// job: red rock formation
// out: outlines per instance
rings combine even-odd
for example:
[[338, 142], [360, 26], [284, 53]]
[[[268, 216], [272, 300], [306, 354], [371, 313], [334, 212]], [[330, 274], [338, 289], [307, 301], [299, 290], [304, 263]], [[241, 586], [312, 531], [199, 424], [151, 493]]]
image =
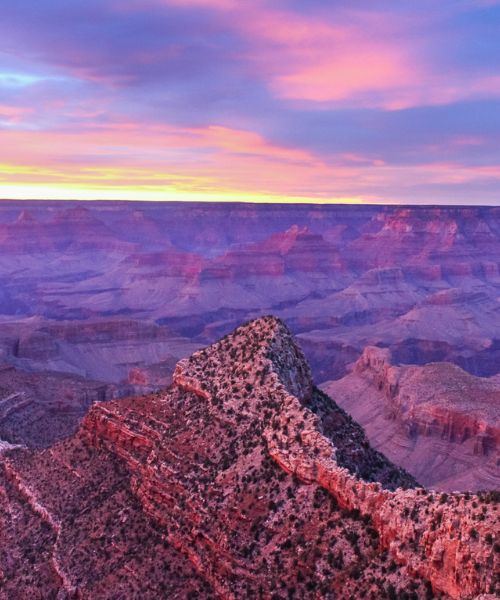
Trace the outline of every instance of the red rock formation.
[[[42, 452], [7, 450], [0, 465], [0, 487], [6, 512], [0, 512], [0, 522], [12, 536], [19, 518], [28, 527], [22, 541], [14, 536], [8, 544], [11, 553], [0, 554], [4, 588], [26, 592], [41, 585], [62, 595], [74, 593], [81, 598], [112, 598], [111, 593], [126, 597], [157, 598], [184, 588], [198, 598], [249, 598], [380, 598], [388, 596], [471, 598], [480, 593], [495, 593], [497, 499], [496, 495], [434, 494], [421, 489], [411, 477], [370, 447], [360, 427], [312, 384], [309, 367], [284, 324], [268, 316], [242, 327], [216, 344], [178, 363], [170, 390], [153, 396], [94, 404], [76, 436]], [[40, 567], [32, 571], [27, 556], [34, 556]]]
[[287, 231], [273, 235], [268, 239], [258, 243], [250, 244], [231, 250], [205, 267], [202, 275], [203, 279], [224, 278], [235, 279], [253, 276], [283, 276], [288, 273], [295, 272], [310, 275], [317, 273], [334, 273], [342, 270], [342, 262], [336, 247], [325, 241], [322, 235], [313, 234], [306, 228], [300, 228], [296, 224]]
[[[303, 404], [311, 400], [310, 380], [302, 368], [303, 362], [287, 347], [289, 340], [285, 334], [276, 335], [272, 327], [267, 349], [268, 367], [271, 378], [270, 386], [280, 395], [284, 408], [279, 417], [277, 429], [268, 425], [264, 432], [270, 454], [281, 467], [307, 483], [317, 483], [336, 496], [341, 504], [371, 517], [381, 536], [382, 544], [390, 550], [398, 561], [409, 566], [412, 571], [430, 580], [436, 588], [455, 598], [470, 597], [495, 585], [492, 575], [478, 572], [476, 564], [500, 565], [499, 560], [487, 543], [480, 544], [474, 542], [491, 534], [498, 515], [493, 511], [486, 520], [485, 511], [476, 510], [478, 501], [461, 494], [435, 496], [422, 490], [411, 490], [390, 492], [382, 489], [380, 483], [365, 483], [340, 466], [336, 457], [336, 448], [321, 432], [317, 417], [303, 410]], [[198, 355], [179, 364], [174, 380], [178, 385], [188, 384], [190, 390], [198, 389], [205, 396], [206, 380], [191, 374], [199, 372]], [[380, 380], [390, 394], [396, 393], [397, 381], [387, 374], [387, 353], [370, 351], [365, 353], [360, 365], [367, 364], [383, 375]], [[280, 378], [283, 362], [287, 363], [285, 372], [292, 373], [290, 378]], [[480, 501], [490, 502], [487, 493]], [[232, 342], [237, 343], [238, 329]]]
[[174, 247], [165, 251], [143, 254], [133, 254], [126, 259], [126, 263], [129, 268], [138, 270], [146, 268], [154, 268], [156, 277], [162, 276], [191, 278], [199, 275], [205, 263], [202, 257], [192, 253], [178, 251]]
[[[340, 380], [326, 383], [322, 387], [344, 408], [365, 427], [372, 444], [411, 472], [425, 484], [445, 490], [498, 489], [500, 482], [497, 468], [500, 449], [500, 424], [499, 420], [500, 384], [497, 378], [478, 378], [449, 363], [433, 363], [423, 366], [392, 366], [390, 350], [368, 346], [357, 361], [351, 374]], [[436, 294], [435, 302], [446, 301], [448, 294]]]
[[[497, 222], [494, 214], [482, 214], [474, 209], [446, 208], [429, 207], [416, 210], [412, 208], [401, 208], [378, 215], [374, 218], [383, 223], [382, 229], [364, 234], [353, 242], [351, 250], [355, 252], [353, 259], [358, 267], [378, 267], [407, 265], [414, 274], [420, 274], [427, 278], [432, 275], [432, 268], [441, 268], [443, 277], [463, 276], [470, 275], [481, 268], [481, 254], [493, 252], [497, 241]], [[368, 247], [370, 252], [365, 252]]]

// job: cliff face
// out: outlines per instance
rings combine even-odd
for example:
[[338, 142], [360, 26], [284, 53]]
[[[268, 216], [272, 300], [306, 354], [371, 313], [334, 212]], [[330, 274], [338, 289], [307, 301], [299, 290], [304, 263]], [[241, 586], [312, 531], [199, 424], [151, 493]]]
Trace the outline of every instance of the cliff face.
[[486, 378], [474, 377], [451, 363], [431, 363], [424, 366], [395, 366], [391, 364], [391, 352], [386, 349], [367, 347], [355, 365], [351, 374], [340, 380], [324, 384], [322, 388], [365, 427], [371, 443], [395, 462], [407, 468], [424, 484], [447, 491], [452, 490], [498, 489], [500, 482], [498, 471], [500, 444], [500, 424], [499, 420], [500, 388], [498, 377]]
[[147, 393], [170, 383], [173, 367], [179, 358], [188, 355], [202, 345], [180, 337], [165, 326], [123, 318], [106, 318], [93, 321], [46, 321], [42, 319], [34, 319], [24, 322], [0, 323], [0, 361], [6, 361], [22, 370], [33, 371], [72, 373], [85, 379], [101, 381], [120, 390], [120, 395], [134, 393], [131, 385], [144, 386], [141, 390], [138, 386], [136, 393]]
[[[489, 271], [489, 262], [479, 248], [483, 248], [492, 251], [497, 242], [498, 222], [496, 213], [482, 213], [469, 208], [445, 208], [429, 207], [419, 211], [409, 208], [399, 208], [374, 217], [383, 226], [375, 232], [366, 233], [353, 242], [353, 249], [371, 266], [394, 266], [408, 263], [408, 267], [417, 269], [416, 273], [423, 267], [421, 273], [425, 277], [432, 274], [425, 267], [433, 263], [440, 266], [439, 273], [442, 278], [452, 275], [469, 275], [477, 271]], [[375, 252], [368, 257], [363, 251], [367, 245]]]
[[[347, 508], [357, 510], [372, 518], [381, 535], [381, 542], [392, 551], [399, 561], [410, 565], [412, 570], [429, 579], [438, 588], [455, 597], [470, 595], [489, 588], [493, 580], [478, 575], [475, 563], [485, 560], [492, 566], [494, 558], [491, 548], [471, 546], [468, 528], [479, 518], [483, 537], [491, 531], [494, 521], [483, 523], [481, 511], [473, 511], [474, 500], [467, 501], [464, 495], [434, 497], [422, 490], [386, 492], [379, 483], [367, 483], [357, 478], [349, 469], [345, 468], [337, 456], [338, 449], [324, 434], [317, 416], [303, 407], [304, 402], [316, 406], [321, 403], [311, 397], [311, 382], [303, 368], [303, 362], [286, 334], [280, 333], [278, 346], [272, 337], [263, 363], [269, 369], [270, 379], [267, 383], [281, 398], [283, 408], [277, 420], [278, 426], [270, 425], [263, 432], [271, 456], [283, 469], [307, 483], [317, 483], [336, 496], [339, 502]], [[179, 386], [186, 385], [190, 390], [205, 394], [207, 386], [207, 373], [203, 370], [203, 379], [196, 359], [180, 363], [174, 380]], [[386, 391], [394, 397], [398, 386], [397, 375], [388, 368], [386, 352], [375, 353], [368, 351], [363, 358], [364, 362], [374, 366]], [[294, 374], [291, 378], [279, 377], [285, 362], [285, 372]], [[410, 484], [399, 472], [395, 478], [399, 483]], [[220, 381], [222, 375], [216, 372], [216, 381]], [[362, 464], [367, 464], [367, 457], [363, 455]], [[465, 565], [464, 556], [472, 560]], [[426, 555], [427, 560], [422, 560], [421, 552]], [[461, 534], [456, 530], [464, 528]], [[359, 453], [359, 444], [355, 451]]]
[[342, 271], [344, 267], [336, 247], [328, 242], [322, 235], [312, 233], [307, 227], [301, 228], [295, 225], [284, 232], [274, 234], [268, 239], [261, 242], [245, 245], [239, 248], [231, 250], [218, 258], [211, 264], [206, 267], [202, 275], [203, 279], [220, 278], [237, 280], [252, 277], [272, 277], [281, 278], [291, 273], [312, 277], [322, 274], [337, 274]]
[[[18, 586], [33, 586], [42, 570], [59, 592], [82, 598], [113, 598], [92, 569], [118, 593], [141, 589], [141, 598], [158, 598], [159, 585], [187, 585], [180, 597], [196, 597], [329, 598], [436, 597], [471, 598], [480, 593], [495, 593], [494, 571], [498, 568], [497, 542], [493, 538], [497, 507], [495, 496], [437, 495], [420, 488], [413, 478], [370, 447], [361, 428], [312, 383], [308, 365], [283, 323], [267, 316], [235, 330], [230, 336], [178, 363], [170, 390], [157, 395], [93, 405], [76, 436], [43, 452], [11, 451], [5, 455], [0, 476], [1, 489], [11, 512], [49, 523], [45, 543], [47, 561], [34, 546], [42, 541], [31, 525], [23, 543], [12, 542], [17, 557], [32, 551], [45, 566], [29, 578], [19, 558], [16, 571], [0, 556], [5, 582], [17, 581]], [[140, 560], [133, 553], [149, 532]], [[64, 500], [60, 490], [71, 490], [70, 500]], [[166, 562], [173, 565], [166, 577], [163, 566]]]

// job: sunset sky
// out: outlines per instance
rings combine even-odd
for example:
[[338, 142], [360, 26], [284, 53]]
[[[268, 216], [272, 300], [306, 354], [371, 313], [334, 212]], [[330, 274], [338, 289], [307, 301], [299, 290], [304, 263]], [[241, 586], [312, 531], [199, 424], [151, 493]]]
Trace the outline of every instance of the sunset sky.
[[416, 1], [298, 0], [14, 0], [2, 3], [0, 25], [0, 198], [111, 198], [134, 199], [500, 204], [500, 1], [420, 0]]

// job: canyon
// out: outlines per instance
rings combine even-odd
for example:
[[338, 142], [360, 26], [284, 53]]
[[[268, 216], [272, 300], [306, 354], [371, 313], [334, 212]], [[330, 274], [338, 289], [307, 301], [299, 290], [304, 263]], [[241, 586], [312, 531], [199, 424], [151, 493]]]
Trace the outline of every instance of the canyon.
[[[15, 444], [17, 439], [30, 446], [48, 445], [74, 432], [100, 389], [109, 399], [158, 391], [171, 384], [176, 362], [233, 330], [241, 322], [269, 313], [285, 319], [305, 352], [316, 382], [323, 386], [347, 377], [368, 346], [388, 349], [393, 365], [425, 366], [429, 363], [448, 363], [439, 370], [443, 378], [455, 377], [454, 365], [473, 376], [490, 379], [500, 373], [499, 263], [500, 211], [498, 207], [437, 207], [359, 206], [144, 203], [113, 202], [5, 201], [0, 202], [0, 368], [15, 374], [16, 390], [3, 392], [4, 410], [13, 411], [0, 430], [0, 439]], [[399, 433], [397, 422], [379, 416], [387, 410], [387, 398], [370, 392], [371, 403], [363, 399], [364, 415], [358, 415], [367, 429], [370, 418], [394, 433], [395, 439], [382, 448], [395, 461], [417, 474], [428, 450], [410, 450], [428, 441], [444, 461], [435, 480], [424, 482], [443, 490], [493, 488], [498, 480], [494, 448], [488, 433], [479, 452], [471, 438], [461, 444], [448, 436]], [[65, 417], [55, 417], [58, 409], [43, 400], [43, 384], [38, 385], [41, 402], [18, 404], [20, 396], [8, 399], [12, 393], [29, 393], [30, 378], [46, 379], [50, 391], [59, 376], [67, 387], [83, 389], [61, 404]], [[453, 418], [439, 397], [434, 402], [443, 422]], [[474, 402], [475, 387], [465, 385], [466, 402]], [[499, 415], [488, 414], [489, 426], [494, 427]], [[47, 427], [49, 417], [67, 425]], [[23, 421], [29, 434], [22, 435]], [[383, 442], [371, 437], [374, 446]], [[336, 400], [344, 406], [342, 393]]]
[[[421, 364], [433, 360], [448, 360], [477, 375], [495, 375], [500, 351], [498, 316], [500, 210], [496, 207], [462, 208], [347, 206], [296, 206], [219, 204], [182, 206], [177, 204], [89, 203], [89, 207], [67, 202], [3, 202], [0, 206], [0, 352], [17, 361], [9, 328], [25, 330], [23, 344], [37, 370], [36, 343], [42, 344], [40, 362], [57, 356], [62, 362], [55, 370], [77, 369], [78, 360], [67, 358], [63, 345], [80, 325], [80, 343], [86, 334], [89, 343], [116, 339], [116, 352], [129, 352], [123, 337], [135, 335], [146, 353], [150, 345], [176, 336], [181, 343], [207, 344], [245, 320], [269, 311], [287, 320], [295, 334], [299, 333], [319, 382], [345, 375], [351, 356], [319, 359], [323, 347], [343, 345], [359, 356], [366, 344], [390, 346], [396, 359]], [[111, 367], [110, 357], [103, 357], [115, 382], [127, 374]], [[173, 351], [175, 358], [191, 354], [193, 346]], [[165, 349], [144, 358], [144, 363], [154, 364]], [[124, 356], [123, 365], [141, 361], [134, 356]], [[89, 367], [89, 377], [96, 377], [95, 368]]]
[[309, 364], [283, 321], [270, 316], [250, 321], [215, 343], [178, 362], [168, 389], [145, 396], [94, 403], [74, 435], [45, 449], [4, 448], [0, 460], [1, 526], [0, 591], [7, 598], [94, 598], [140, 597], [227, 598], [257, 597], [268, 598], [494, 598], [499, 591], [498, 493], [436, 493], [421, 487], [415, 478], [371, 447], [361, 427], [313, 383]]
[[18, 444], [39, 447], [47, 446], [73, 433], [93, 402], [111, 399], [119, 396], [119, 391], [113, 386], [75, 376], [54, 372], [29, 373], [7, 365], [0, 368], [0, 439], [11, 444]]

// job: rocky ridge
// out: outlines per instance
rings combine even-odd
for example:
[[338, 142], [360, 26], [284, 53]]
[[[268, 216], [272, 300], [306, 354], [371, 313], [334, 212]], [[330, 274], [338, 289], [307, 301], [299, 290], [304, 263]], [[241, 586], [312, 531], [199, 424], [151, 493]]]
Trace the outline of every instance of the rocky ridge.
[[[264, 351], [260, 353], [261, 365], [270, 370], [266, 384], [280, 400], [279, 416], [263, 432], [271, 457], [286, 471], [293, 474], [306, 483], [316, 483], [336, 496], [340, 504], [349, 509], [371, 517], [381, 537], [381, 544], [388, 548], [398, 561], [411, 566], [412, 571], [430, 580], [435, 587], [455, 598], [471, 596], [490, 587], [492, 580], [485, 572], [479, 576], [476, 564], [492, 564], [495, 557], [491, 548], [476, 546], [470, 542], [474, 537], [465, 530], [467, 522], [472, 526], [475, 516], [473, 508], [474, 500], [462, 494], [434, 496], [421, 489], [398, 490], [394, 491], [384, 490], [382, 484], [365, 482], [339, 463], [335, 446], [322, 432], [318, 417], [306, 407], [312, 404], [312, 384], [303, 358], [281, 322], [270, 319], [270, 332], [260, 333]], [[195, 353], [194, 358], [179, 363], [174, 378], [175, 383], [208, 399], [220, 390], [209, 389], [206, 372], [201, 370], [206, 358]], [[495, 521], [487, 521], [481, 532], [483, 536], [490, 532]], [[237, 332], [232, 342], [238, 344], [238, 335], [243, 335], [247, 344], [249, 331]], [[253, 323], [249, 332], [259, 331], [259, 324]], [[393, 393], [395, 385], [388, 379], [387, 388]], [[244, 353], [239, 359], [238, 364], [244, 363], [246, 358]], [[221, 381], [220, 373], [216, 372], [215, 381]], [[422, 560], [422, 552], [427, 560]]]
[[[493, 538], [498, 517], [496, 495], [437, 494], [421, 489], [413, 478], [370, 447], [361, 428], [323, 393], [313, 386], [308, 365], [284, 323], [272, 317], [265, 317], [240, 327], [217, 343], [178, 363], [170, 390], [155, 396], [94, 404], [76, 437], [41, 452], [11, 450], [3, 460], [0, 487], [8, 505], [26, 515], [29, 508], [46, 521], [55, 520], [61, 525], [55, 540], [45, 540], [47, 549], [53, 548], [50, 578], [61, 597], [112, 598], [95, 579], [94, 568], [109, 582], [129, 590], [134, 579], [157, 571], [153, 548], [145, 546], [148, 562], [132, 567], [126, 541], [129, 522], [118, 531], [113, 522], [117, 501], [130, 509], [130, 521], [156, 533], [183, 575], [194, 567], [191, 591], [199, 597], [326, 598], [472, 598], [481, 593], [496, 593], [494, 574], [498, 569], [498, 541]], [[63, 502], [59, 490], [67, 486], [73, 490], [71, 502]], [[173, 572], [157, 585], [179, 582]], [[104, 522], [102, 506], [113, 504]], [[3, 573], [9, 572], [4, 556], [0, 556]], [[91, 479], [93, 492], [82, 497]], [[157, 589], [140, 596], [154, 599]], [[206, 583], [196, 591], [198, 577]], [[74, 514], [67, 504], [79, 506]], [[80, 560], [90, 552], [90, 562]]]

